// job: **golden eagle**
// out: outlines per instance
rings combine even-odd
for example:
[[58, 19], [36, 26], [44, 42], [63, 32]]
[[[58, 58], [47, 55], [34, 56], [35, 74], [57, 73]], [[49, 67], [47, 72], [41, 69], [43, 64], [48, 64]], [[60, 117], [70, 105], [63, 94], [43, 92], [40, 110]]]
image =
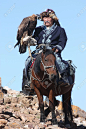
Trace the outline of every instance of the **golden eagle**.
[[26, 36], [31, 36], [33, 32], [33, 31], [35, 28], [37, 23], [37, 19], [40, 19], [40, 15], [36, 14], [38, 15], [32, 14], [34, 15], [24, 18], [18, 28], [17, 34], [17, 38], [18, 42], [17, 43], [14, 47], [15, 49], [16, 46], [20, 44], [21, 45], [23, 45], [23, 38], [28, 37]]

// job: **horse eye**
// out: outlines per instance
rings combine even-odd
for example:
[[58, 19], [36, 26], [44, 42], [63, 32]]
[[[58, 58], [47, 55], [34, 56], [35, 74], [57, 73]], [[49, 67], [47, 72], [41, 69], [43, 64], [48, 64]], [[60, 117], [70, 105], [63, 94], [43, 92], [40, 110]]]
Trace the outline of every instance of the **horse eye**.
[[44, 60], [47, 61], [47, 59]]

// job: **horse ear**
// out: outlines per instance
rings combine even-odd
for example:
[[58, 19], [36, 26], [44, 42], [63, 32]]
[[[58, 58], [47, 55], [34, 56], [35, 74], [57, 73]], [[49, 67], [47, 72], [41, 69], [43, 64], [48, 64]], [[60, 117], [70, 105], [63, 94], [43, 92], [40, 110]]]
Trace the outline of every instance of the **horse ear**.
[[45, 54], [46, 50], [46, 46], [43, 46], [43, 54]]

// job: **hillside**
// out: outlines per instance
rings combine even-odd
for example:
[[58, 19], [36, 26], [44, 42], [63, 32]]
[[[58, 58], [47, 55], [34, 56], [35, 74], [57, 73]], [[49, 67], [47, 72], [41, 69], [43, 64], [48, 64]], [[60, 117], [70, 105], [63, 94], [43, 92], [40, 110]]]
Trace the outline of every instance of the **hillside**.
[[[55, 108], [56, 116], [58, 123], [58, 127], [56, 126], [52, 126], [51, 123], [51, 113], [48, 115], [47, 120], [45, 124], [41, 124], [39, 120], [40, 116], [40, 113], [38, 105], [38, 100], [36, 95], [32, 96], [25, 95], [23, 92], [16, 91], [9, 88], [5, 86], [4, 88], [0, 88], [0, 129], [58, 129], [68, 129], [64, 124], [64, 116], [62, 110], [62, 102], [60, 102], [59, 106]], [[68, 128], [75, 129], [86, 129], [86, 112], [80, 109], [79, 107], [72, 105], [73, 113], [74, 122], [75, 122], [77, 126], [76, 126], [70, 125], [72, 126]], [[48, 104], [49, 103], [45, 102], [45, 108], [47, 108]]]

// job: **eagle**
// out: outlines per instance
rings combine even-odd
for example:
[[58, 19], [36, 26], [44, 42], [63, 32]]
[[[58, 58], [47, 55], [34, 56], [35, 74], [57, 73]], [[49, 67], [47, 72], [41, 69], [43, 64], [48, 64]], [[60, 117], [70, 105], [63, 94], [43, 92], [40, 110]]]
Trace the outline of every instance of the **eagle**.
[[29, 16], [23, 19], [21, 23], [18, 28], [17, 35], [17, 41], [18, 41], [14, 47], [14, 49], [17, 45], [21, 44], [22, 46], [24, 42], [23, 41], [24, 38], [28, 36], [32, 36], [33, 31], [35, 28], [37, 24], [37, 19], [40, 19], [40, 15], [38, 14], [35, 15], [34, 13], [32, 16]]

